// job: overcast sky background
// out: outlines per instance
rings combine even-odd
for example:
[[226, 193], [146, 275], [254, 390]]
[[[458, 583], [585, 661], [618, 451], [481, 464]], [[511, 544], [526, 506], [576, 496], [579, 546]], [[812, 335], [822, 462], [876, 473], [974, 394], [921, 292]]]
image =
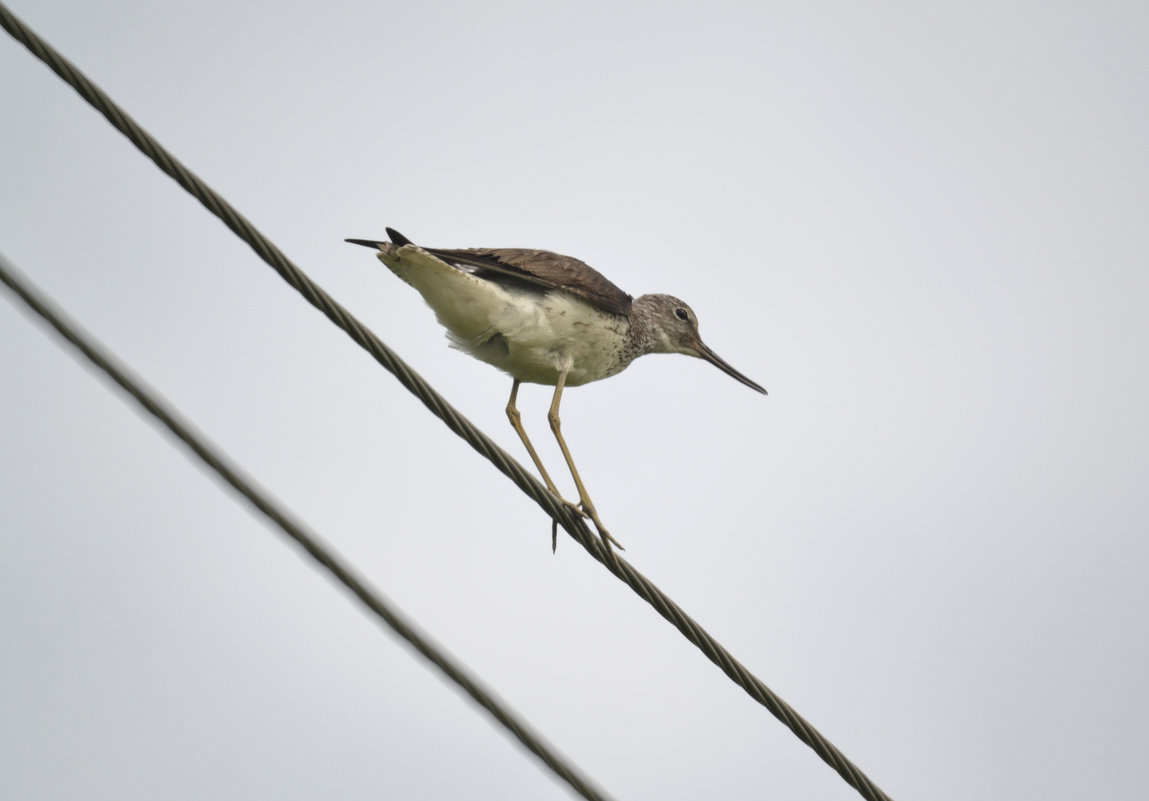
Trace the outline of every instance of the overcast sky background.
[[[896, 799], [1143, 798], [1149, 710], [1149, 424], [1149, 7], [1132, 2], [766, 3], [167, 2], [18, 0], [12, 7], [520, 461], [528, 461], [503, 414], [511, 379], [451, 349], [420, 297], [344, 236], [379, 237], [388, 224], [427, 246], [544, 247], [584, 259], [631, 293], [670, 292], [690, 302], [713, 349], [771, 392], [764, 398], [697, 359], [644, 358], [616, 378], [564, 394], [563, 428], [599, 511], [634, 563]], [[0, 40], [0, 250], [610, 792], [623, 799], [856, 799], [856, 792], [632, 593], [566, 538], [551, 556], [549, 519], [11, 38]], [[29, 799], [565, 798], [568, 792], [103, 381], [5, 297], [0, 315], [0, 798]], [[545, 423], [550, 388], [525, 387], [518, 405], [553, 474], [574, 495]]]

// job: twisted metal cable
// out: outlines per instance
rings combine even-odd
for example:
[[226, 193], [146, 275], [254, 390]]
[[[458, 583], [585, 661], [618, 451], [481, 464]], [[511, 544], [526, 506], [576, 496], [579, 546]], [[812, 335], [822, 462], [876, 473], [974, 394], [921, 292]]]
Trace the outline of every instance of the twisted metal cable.
[[380, 363], [454, 431], [534, 500], [598, 561], [628, 585], [755, 700], [764, 706], [869, 801], [888, 801], [889, 797], [836, 747], [745, 667], [647, 578], [600, 543], [582, 520], [547, 490], [544, 485], [464, 417], [371, 332], [309, 278], [234, 208], [177, 160], [64, 57], [10, 13], [0, 1], [0, 25], [73, 88], [149, 158], [221, 220], [282, 277]]
[[486, 710], [554, 773], [585, 798], [594, 801], [606, 801], [609, 797], [556, 750], [463, 666], [444, 653], [402, 612], [347, 565], [301, 522], [268, 495], [249, 477], [140, 378], [131, 374], [115, 357], [45, 297], [0, 253], [0, 281], [65, 339], [128, 393], [146, 410], [161, 422], [197, 456], [343, 584], [371, 611]]

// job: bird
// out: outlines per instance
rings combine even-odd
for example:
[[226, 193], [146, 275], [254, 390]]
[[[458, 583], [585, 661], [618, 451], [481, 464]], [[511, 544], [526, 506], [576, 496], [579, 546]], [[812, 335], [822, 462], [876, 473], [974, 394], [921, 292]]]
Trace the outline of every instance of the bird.
[[[632, 297], [582, 260], [543, 250], [519, 248], [424, 249], [388, 226], [389, 241], [349, 238], [345, 242], [378, 249], [377, 257], [402, 280], [416, 289], [435, 313], [453, 346], [505, 372], [514, 380], [505, 413], [550, 492], [579, 515], [592, 521], [607, 552], [623, 546], [608, 532], [592, 502], [562, 434], [559, 410], [564, 388], [579, 386], [617, 375], [640, 356], [656, 353], [679, 353], [703, 359], [746, 386], [765, 395], [767, 390], [728, 364], [701, 340], [696, 314], [685, 302], [664, 293]], [[555, 485], [523, 427], [517, 405], [518, 389], [523, 382], [555, 387], [547, 418], [573, 479], [580, 500], [576, 503], [565, 499]], [[552, 548], [557, 547], [557, 521], [552, 527]]]

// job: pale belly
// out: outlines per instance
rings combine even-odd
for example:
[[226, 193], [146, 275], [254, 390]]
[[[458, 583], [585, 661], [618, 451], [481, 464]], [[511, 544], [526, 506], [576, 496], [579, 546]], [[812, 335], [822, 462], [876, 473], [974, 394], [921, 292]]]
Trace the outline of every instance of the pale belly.
[[561, 293], [551, 293], [537, 304], [509, 301], [490, 321], [489, 335], [478, 339], [464, 340], [455, 334], [451, 337], [453, 344], [477, 358], [498, 368], [523, 382], [554, 385], [563, 369], [569, 366], [566, 385], [577, 386], [615, 375], [627, 366], [630, 360], [623, 356], [629, 324], [625, 318], [604, 313], [577, 298]]

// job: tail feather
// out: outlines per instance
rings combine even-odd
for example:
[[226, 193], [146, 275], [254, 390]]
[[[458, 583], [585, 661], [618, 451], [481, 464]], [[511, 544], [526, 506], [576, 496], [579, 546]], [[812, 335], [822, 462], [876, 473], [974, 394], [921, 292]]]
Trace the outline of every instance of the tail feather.
[[375, 240], [349, 238], [344, 240], [346, 242], [367, 247], [377, 248], [382, 244], [388, 244], [386, 243], [382, 243]]
[[390, 238], [392, 243], [398, 246], [401, 246], [413, 244], [410, 240], [392, 228], [388, 227], [384, 229]]
[[[412, 244], [411, 240], [389, 227], [385, 229], [391, 240], [391, 244], [399, 247]], [[367, 247], [377, 248], [388, 243], [372, 239], [346, 238], [346, 242]]]

